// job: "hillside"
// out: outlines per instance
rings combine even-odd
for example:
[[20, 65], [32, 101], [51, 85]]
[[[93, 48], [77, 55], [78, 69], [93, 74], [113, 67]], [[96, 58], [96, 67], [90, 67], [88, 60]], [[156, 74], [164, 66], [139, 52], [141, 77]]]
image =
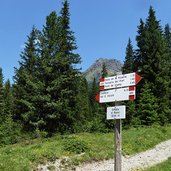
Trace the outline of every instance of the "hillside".
[[88, 82], [92, 82], [92, 81], [95, 77], [98, 80], [101, 76], [101, 72], [103, 63], [105, 63], [108, 73], [109, 76], [117, 74], [115, 73], [121, 71], [122, 65], [122, 64], [119, 60], [115, 59], [100, 58], [98, 59], [83, 73]]

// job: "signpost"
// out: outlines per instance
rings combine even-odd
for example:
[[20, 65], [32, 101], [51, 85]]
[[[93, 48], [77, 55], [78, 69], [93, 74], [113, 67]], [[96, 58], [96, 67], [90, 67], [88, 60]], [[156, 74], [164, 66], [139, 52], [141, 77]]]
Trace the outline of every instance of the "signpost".
[[117, 171], [121, 171], [121, 153], [122, 147], [121, 149], [122, 141], [122, 126], [121, 119], [125, 119], [125, 113], [126, 115], [125, 109], [126, 111], [125, 106], [118, 106], [120, 101], [130, 100], [134, 100], [135, 98], [136, 93], [135, 86], [142, 78], [138, 74], [134, 72], [134, 73], [115, 75], [117, 76], [102, 78], [100, 80], [100, 89], [100, 93], [96, 95], [96, 100], [100, 103], [114, 102], [116, 106], [112, 107], [108, 107], [107, 110], [107, 119], [116, 119], [115, 124], [115, 128], [114, 132], [115, 136], [115, 161], [114, 170]]
[[132, 87], [128, 87], [116, 89], [113, 89], [104, 91], [100, 91], [100, 92], [101, 93], [96, 95], [96, 100], [100, 103], [113, 102], [118, 101], [133, 100], [135, 99], [135, 88], [133, 85]]
[[136, 72], [132, 73], [120, 75], [115, 76], [111, 77], [101, 78], [100, 81], [100, 90], [112, 89], [117, 88], [132, 86], [136, 85], [142, 78], [136, 73], [134, 73]]

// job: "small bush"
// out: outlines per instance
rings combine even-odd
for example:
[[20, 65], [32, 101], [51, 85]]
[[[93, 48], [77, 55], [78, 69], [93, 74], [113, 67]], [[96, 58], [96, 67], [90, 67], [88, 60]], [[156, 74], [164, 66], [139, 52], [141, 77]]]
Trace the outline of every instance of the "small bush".
[[68, 138], [64, 140], [64, 144], [63, 144], [64, 146], [64, 150], [70, 152], [78, 154], [85, 152], [89, 150], [89, 148], [85, 142], [80, 140], [77, 140], [73, 138]]
[[1, 126], [0, 124], [0, 144], [3, 145], [13, 144], [19, 142], [21, 139], [21, 130], [20, 125], [17, 125], [19, 124], [13, 122], [11, 118], [7, 118]]

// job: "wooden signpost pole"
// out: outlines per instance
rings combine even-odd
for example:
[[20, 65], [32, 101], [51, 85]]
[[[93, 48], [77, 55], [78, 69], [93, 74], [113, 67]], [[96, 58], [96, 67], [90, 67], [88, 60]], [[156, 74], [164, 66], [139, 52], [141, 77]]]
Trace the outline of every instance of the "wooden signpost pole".
[[[121, 157], [122, 153], [121, 155], [122, 149], [122, 124], [121, 119], [116, 119], [115, 122], [114, 135], [115, 145], [115, 149], [114, 164], [114, 171], [121, 171]], [[119, 105], [119, 104], [115, 102], [115, 106]]]
[[[121, 165], [121, 159], [122, 143], [122, 124], [121, 119], [116, 119], [115, 122], [114, 134], [115, 140], [115, 150], [114, 165], [114, 171], [121, 171], [122, 168], [121, 167], [122, 163]], [[115, 106], [119, 106], [121, 102], [119, 102], [115, 101]], [[119, 75], [119, 73], [116, 74]]]

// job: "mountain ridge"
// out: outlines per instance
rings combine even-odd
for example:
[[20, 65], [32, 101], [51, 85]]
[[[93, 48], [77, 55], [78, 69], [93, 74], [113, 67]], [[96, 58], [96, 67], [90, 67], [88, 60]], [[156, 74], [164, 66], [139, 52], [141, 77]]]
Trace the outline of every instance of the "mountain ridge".
[[87, 70], [83, 72], [83, 74], [88, 82], [92, 82], [95, 77], [96, 81], [97, 79], [98, 81], [101, 76], [101, 72], [103, 64], [104, 63], [105, 63], [107, 71], [108, 71], [108, 76], [111, 76], [116, 74], [116, 73], [121, 71], [123, 64], [118, 60], [114, 58], [112, 59], [113, 58], [108, 59], [110, 58], [98, 58]]

